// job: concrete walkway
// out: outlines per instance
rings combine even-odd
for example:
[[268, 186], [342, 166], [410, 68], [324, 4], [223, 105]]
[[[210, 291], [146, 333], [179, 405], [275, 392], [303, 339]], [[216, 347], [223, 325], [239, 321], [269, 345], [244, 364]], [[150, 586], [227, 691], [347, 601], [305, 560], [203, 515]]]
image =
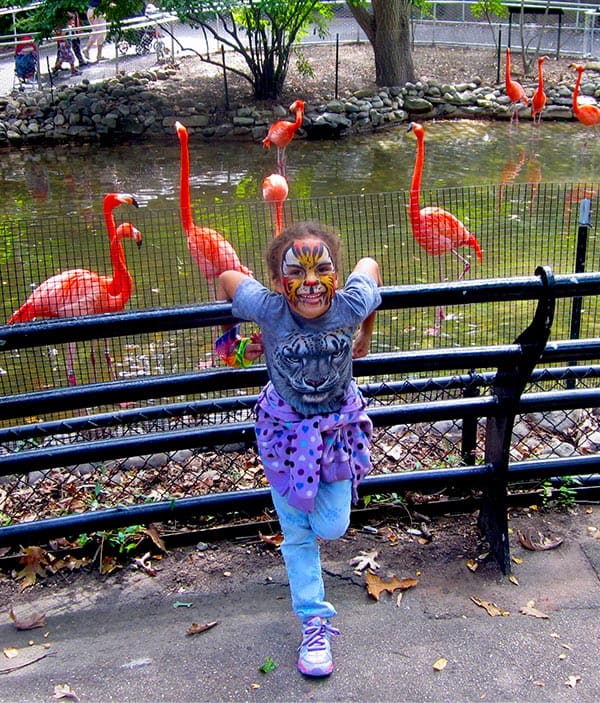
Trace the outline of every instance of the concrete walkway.
[[[600, 540], [595, 538], [600, 514], [579, 509], [577, 516], [564, 518], [561, 525], [562, 546], [544, 551], [525, 550], [515, 534], [527, 530], [532, 518], [525, 513], [511, 521], [515, 581], [502, 576], [493, 563], [484, 563], [473, 573], [466, 565], [473, 544], [460, 548], [466, 518], [449, 519], [443, 531], [432, 522], [433, 541], [426, 546], [411, 541], [393, 545], [387, 539], [358, 530], [324, 549], [327, 594], [340, 613], [335, 622], [342, 632], [333, 645], [337, 671], [327, 680], [305, 679], [295, 670], [299, 625], [290, 611], [286, 577], [277, 552], [262, 556], [253, 548], [225, 543], [201, 553], [194, 549], [165, 557], [179, 560], [174, 581], [161, 569], [155, 578], [133, 571], [89, 582], [76, 580], [71, 586], [36, 587], [15, 598], [15, 608], [33, 607], [47, 615], [45, 628], [18, 632], [7, 618], [8, 603], [1, 605], [0, 634], [1, 648], [14, 647], [25, 657], [46, 656], [0, 677], [1, 703], [44, 703], [52, 699], [56, 685], [67, 684], [84, 703], [145, 703], [149, 701], [290, 703], [307, 701], [403, 703], [550, 702], [596, 703], [600, 698], [598, 655], [600, 620]], [[413, 576], [420, 581], [398, 601], [398, 592], [382, 594], [378, 602], [367, 595], [363, 574], [355, 574], [347, 554], [378, 548], [381, 575]], [[201, 635], [187, 636], [190, 625], [219, 622]], [[270, 656], [277, 666], [268, 674], [258, 670]], [[482, 606], [493, 603], [504, 615], [492, 616]], [[441, 671], [433, 669], [440, 658], [448, 662]], [[538, 609], [527, 616], [519, 611], [528, 607]], [[0, 656], [5, 669], [14, 661]]]

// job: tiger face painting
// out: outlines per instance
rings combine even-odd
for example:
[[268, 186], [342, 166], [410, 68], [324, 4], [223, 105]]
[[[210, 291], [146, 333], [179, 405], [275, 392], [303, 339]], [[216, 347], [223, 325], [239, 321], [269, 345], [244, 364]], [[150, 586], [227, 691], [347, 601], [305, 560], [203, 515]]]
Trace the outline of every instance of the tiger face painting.
[[306, 237], [291, 244], [284, 253], [281, 267], [280, 290], [286, 297], [293, 310], [307, 319], [313, 319], [321, 315], [329, 309], [338, 281], [332, 256], [326, 244], [318, 238]]

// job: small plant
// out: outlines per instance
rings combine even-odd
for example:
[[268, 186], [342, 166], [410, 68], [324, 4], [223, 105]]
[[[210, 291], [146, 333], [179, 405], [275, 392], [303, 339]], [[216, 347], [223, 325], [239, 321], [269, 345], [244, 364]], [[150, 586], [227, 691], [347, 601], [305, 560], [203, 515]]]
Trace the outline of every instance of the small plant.
[[277, 666], [276, 662], [269, 656], [267, 656], [264, 664], [259, 667], [259, 671], [266, 674], [272, 672]]
[[542, 507], [548, 507], [552, 502], [558, 507], [564, 509], [570, 509], [574, 507], [575, 503], [575, 499], [577, 494], [576, 487], [581, 485], [581, 481], [578, 478], [571, 476], [560, 477], [560, 485], [555, 490], [550, 479], [545, 480], [542, 486]]

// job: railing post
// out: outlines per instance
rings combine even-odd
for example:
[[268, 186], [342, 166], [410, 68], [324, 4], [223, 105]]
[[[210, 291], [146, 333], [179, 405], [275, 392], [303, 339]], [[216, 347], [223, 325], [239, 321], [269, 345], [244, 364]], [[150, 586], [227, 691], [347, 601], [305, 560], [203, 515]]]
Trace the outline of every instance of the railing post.
[[510, 573], [510, 552], [508, 539], [507, 500], [508, 467], [513, 426], [518, 404], [526, 384], [547, 343], [554, 316], [555, 300], [553, 293], [554, 276], [550, 267], [538, 267], [535, 273], [540, 276], [546, 292], [539, 300], [533, 320], [514, 342], [522, 347], [520, 359], [516, 365], [502, 365], [498, 369], [492, 390], [499, 403], [499, 412], [487, 418], [485, 462], [491, 467], [490, 476], [484, 487], [481, 507], [478, 522], [481, 531], [489, 543], [490, 550], [498, 562], [504, 575]]

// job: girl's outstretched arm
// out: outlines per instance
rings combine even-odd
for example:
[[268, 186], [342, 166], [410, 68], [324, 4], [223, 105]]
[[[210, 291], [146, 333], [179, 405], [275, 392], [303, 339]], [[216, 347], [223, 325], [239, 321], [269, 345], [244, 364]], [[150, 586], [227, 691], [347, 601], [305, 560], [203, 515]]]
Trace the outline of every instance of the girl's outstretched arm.
[[[363, 357], [367, 355], [369, 351], [375, 320], [376, 313], [374, 310], [362, 323], [353, 342], [352, 355], [354, 359]], [[366, 257], [359, 260], [354, 268], [353, 272], [359, 272], [371, 276], [379, 287], [382, 285], [382, 281], [378, 263], [370, 257]]]

